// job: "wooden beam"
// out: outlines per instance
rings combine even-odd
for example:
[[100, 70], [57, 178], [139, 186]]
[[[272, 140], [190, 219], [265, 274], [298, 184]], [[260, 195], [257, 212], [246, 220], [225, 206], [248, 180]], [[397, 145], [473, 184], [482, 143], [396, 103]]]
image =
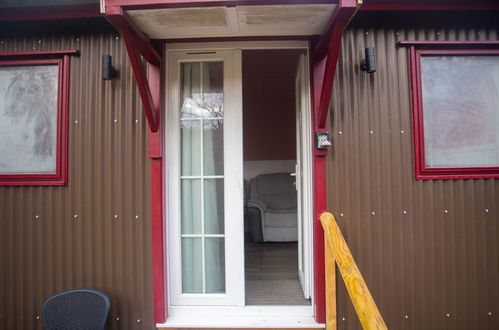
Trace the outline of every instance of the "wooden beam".
[[162, 57], [154, 47], [150, 41], [133, 23], [121, 6], [106, 6], [105, 11], [105, 17], [122, 35], [127, 34], [134, 40], [134, 47], [138, 49], [139, 53], [150, 63], [160, 66]]
[[[333, 215], [328, 212], [324, 212], [320, 218], [326, 237], [325, 241], [332, 253], [332, 257], [338, 266], [341, 275], [344, 281], [351, 300], [356, 311], [363, 329], [368, 330], [387, 330], [387, 327], [376, 305], [364, 280], [356, 264], [349, 248]], [[325, 276], [332, 276], [330, 273]], [[331, 271], [334, 273], [334, 269]]]

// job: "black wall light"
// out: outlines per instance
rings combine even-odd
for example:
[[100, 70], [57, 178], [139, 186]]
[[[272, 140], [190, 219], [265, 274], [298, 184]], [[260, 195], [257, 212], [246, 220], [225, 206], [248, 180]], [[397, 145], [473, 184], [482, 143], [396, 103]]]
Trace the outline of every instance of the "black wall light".
[[102, 74], [102, 79], [106, 80], [110, 80], [114, 78], [115, 77], [117, 73], [115, 69], [112, 65], [112, 59], [111, 55], [102, 55], [102, 69], [101, 76]]
[[374, 47], [367, 47], [369, 48], [365, 48], [365, 57], [366, 58], [361, 61], [360, 66], [361, 70], [365, 71], [368, 73], [374, 73], [376, 70], [376, 56]]

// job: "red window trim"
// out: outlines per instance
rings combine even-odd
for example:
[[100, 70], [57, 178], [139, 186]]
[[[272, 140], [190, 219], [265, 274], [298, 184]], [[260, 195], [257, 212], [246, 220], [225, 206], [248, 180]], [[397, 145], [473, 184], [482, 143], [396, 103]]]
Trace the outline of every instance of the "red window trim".
[[29, 52], [4, 53], [0, 53], [0, 66], [19, 66], [42, 65], [58, 65], [58, 71], [57, 121], [56, 148], [56, 169], [55, 173], [41, 174], [36, 173], [10, 174], [0, 174], [0, 186], [50, 185], [59, 186], [67, 185], [68, 175], [68, 121], [69, 99], [69, 63], [71, 54], [76, 54], [79, 52], [72, 50], [65, 51]]
[[415, 167], [415, 176], [417, 180], [442, 179], [478, 179], [499, 178], [499, 167], [427, 167], [425, 162], [424, 131], [421, 70], [421, 56], [450, 55], [463, 55], [467, 56], [476, 55], [499, 55], [498, 42], [454, 42], [450, 43], [446, 42], [422, 42], [408, 41], [406, 42], [399, 42], [399, 46], [410, 46], [409, 55], [411, 82], [413, 120]]

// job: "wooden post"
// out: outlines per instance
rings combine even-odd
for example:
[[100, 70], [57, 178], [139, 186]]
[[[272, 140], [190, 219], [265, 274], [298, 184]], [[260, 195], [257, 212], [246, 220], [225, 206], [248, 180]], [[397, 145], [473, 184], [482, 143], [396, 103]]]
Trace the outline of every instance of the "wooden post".
[[325, 251], [325, 274], [326, 296], [326, 330], [337, 330], [336, 300], [336, 281], [335, 264], [335, 260], [327, 237], [324, 245]]

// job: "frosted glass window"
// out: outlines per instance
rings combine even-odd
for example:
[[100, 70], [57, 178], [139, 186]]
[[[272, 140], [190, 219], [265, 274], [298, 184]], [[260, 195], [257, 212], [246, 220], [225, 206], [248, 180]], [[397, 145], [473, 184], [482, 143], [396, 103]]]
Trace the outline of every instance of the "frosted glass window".
[[57, 150], [57, 122], [58, 108], [57, 104], [58, 90], [58, 65], [30, 65], [28, 66], [0, 66], [0, 174], [44, 174], [56, 172]]
[[449, 56], [421, 56], [421, 73], [424, 133], [425, 162], [426, 167], [434, 168], [445, 167], [494, 167], [499, 166], [499, 56]]

